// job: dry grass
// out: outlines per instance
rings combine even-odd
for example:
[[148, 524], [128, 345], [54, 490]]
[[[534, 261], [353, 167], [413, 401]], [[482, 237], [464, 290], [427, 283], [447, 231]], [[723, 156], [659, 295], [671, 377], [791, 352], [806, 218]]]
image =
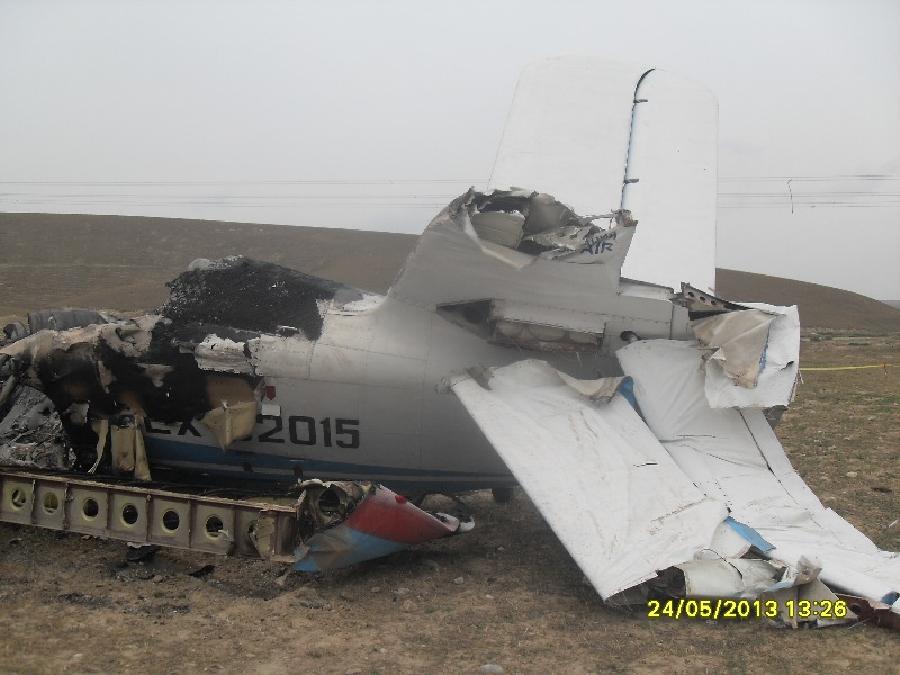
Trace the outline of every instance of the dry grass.
[[847, 338], [803, 344], [800, 367], [892, 364], [886, 369], [873, 369], [830, 371], [807, 371], [803, 373], [804, 382], [794, 403], [785, 414], [779, 434], [795, 467], [822, 501], [839, 512], [883, 549], [900, 551], [900, 526], [887, 527], [900, 517], [900, 484], [897, 479], [900, 462], [900, 337]]

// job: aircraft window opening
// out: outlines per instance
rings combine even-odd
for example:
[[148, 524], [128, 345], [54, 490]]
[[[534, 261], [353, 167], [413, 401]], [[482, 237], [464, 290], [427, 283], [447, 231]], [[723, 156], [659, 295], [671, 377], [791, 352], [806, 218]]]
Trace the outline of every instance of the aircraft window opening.
[[127, 525], [134, 525], [137, 521], [139, 517], [139, 513], [135, 505], [131, 504], [126, 504], [122, 510], [122, 521]]
[[59, 506], [59, 502], [58, 498], [56, 494], [51, 492], [46, 494], [43, 500], [42, 507], [45, 513], [52, 514], [56, 512]]
[[206, 521], [205, 527], [207, 536], [213, 539], [218, 539], [221, 535], [224, 529], [224, 522], [216, 515], [211, 515]]
[[99, 513], [99, 504], [94, 498], [85, 498], [82, 503], [82, 512], [85, 518], [91, 520], [97, 517]]
[[177, 531], [180, 525], [180, 515], [175, 511], [170, 509], [163, 514], [162, 523], [163, 529], [168, 532], [173, 532]]
[[10, 503], [13, 508], [17, 510], [22, 508], [28, 501], [28, 497], [26, 492], [20, 489], [16, 488], [12, 492], [10, 496]]

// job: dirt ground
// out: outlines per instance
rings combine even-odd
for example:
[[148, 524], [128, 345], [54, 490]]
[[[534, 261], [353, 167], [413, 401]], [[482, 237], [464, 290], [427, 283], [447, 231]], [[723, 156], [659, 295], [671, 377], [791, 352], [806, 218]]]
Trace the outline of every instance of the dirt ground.
[[[505, 505], [494, 504], [488, 492], [465, 497], [477, 520], [474, 532], [322, 576], [291, 575], [279, 586], [282, 565], [161, 550], [152, 562], [126, 565], [124, 544], [0, 524], [0, 671], [22, 673], [75, 672], [240, 672], [411, 673], [432, 672], [477, 673], [490, 663], [509, 673], [674, 672], [848, 671], [895, 672], [900, 658], [900, 634], [869, 625], [797, 631], [774, 628], [760, 621], [649, 620], [641, 613], [606, 608], [524, 494]], [[891, 363], [895, 368], [805, 373], [798, 398], [778, 429], [795, 466], [820, 497], [885, 549], [900, 551], [900, 483], [900, 338], [859, 338], [832, 336], [827, 341], [803, 343], [804, 366]], [[447, 497], [430, 497], [425, 507], [447, 508]]]

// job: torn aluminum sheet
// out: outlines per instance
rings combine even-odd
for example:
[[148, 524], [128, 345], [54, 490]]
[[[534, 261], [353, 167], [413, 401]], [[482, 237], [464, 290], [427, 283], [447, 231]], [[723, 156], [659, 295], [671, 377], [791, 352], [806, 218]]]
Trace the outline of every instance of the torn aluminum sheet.
[[[115, 472], [124, 475], [133, 475], [135, 479], [143, 481], [152, 480], [140, 420], [136, 419], [129, 419], [122, 425], [108, 425], [109, 441], [112, 467]], [[101, 430], [105, 432], [106, 428], [101, 426]]]
[[[796, 306], [782, 307], [764, 304], [743, 303], [754, 311], [763, 311], [774, 318], [768, 325], [765, 345], [759, 359], [759, 368], [755, 386], [748, 388], [734, 382], [727, 372], [727, 365], [715, 359], [707, 359], [705, 366], [706, 377], [704, 386], [707, 400], [713, 408], [742, 407], [766, 408], [776, 406], [785, 406], [792, 402], [799, 376], [800, 336], [799, 314]], [[717, 321], [737, 312], [712, 317], [702, 321]]]
[[625, 373], [634, 379], [634, 392], [646, 422], [685, 475], [697, 484], [709, 497], [724, 501], [735, 519], [750, 526], [775, 547], [764, 555], [797, 568], [806, 559], [821, 567], [820, 579], [834, 591], [845, 591], [878, 602], [900, 589], [900, 554], [879, 550], [870, 540], [834, 512], [823, 505], [794, 470], [760, 409], [712, 408], [705, 397], [701, 350], [689, 343], [663, 340], [635, 342], [616, 352]]
[[200, 420], [214, 435], [221, 449], [225, 450], [236, 440], [250, 438], [256, 423], [258, 404], [254, 399], [253, 401], [238, 402], [230, 405], [226, 402], [206, 413]]
[[194, 352], [198, 365], [202, 370], [248, 374], [252, 374], [252, 366], [248, 357], [246, 342], [237, 341], [226, 338], [222, 338], [214, 333], [206, 336], [202, 342], [197, 345]]
[[[817, 577], [805, 583], [793, 585], [770, 592], [764, 593], [761, 597], [762, 602], [774, 601], [779, 614], [773, 621], [787, 627], [798, 628], [802, 625], [818, 627], [824, 627], [856, 622], [859, 618], [848, 602], [847, 612], [835, 611], [834, 609], [840, 598], [834, 593]], [[809, 607], [809, 613], [792, 611], [796, 607]]]
[[[581, 216], [549, 194], [516, 189], [510, 190], [494, 190], [490, 195], [471, 190], [450, 205], [457, 213], [461, 207], [465, 207], [471, 232], [479, 242], [498, 245], [527, 254], [569, 262], [615, 265], [617, 269], [621, 268], [637, 223], [628, 211], [618, 210], [603, 216]], [[600, 217], [611, 219], [614, 224], [607, 230], [592, 223]], [[492, 254], [498, 254], [495, 247], [487, 247]]]
[[706, 598], [755, 598], [774, 587], [779, 581], [784, 570], [783, 567], [767, 560], [736, 558], [720, 558], [718, 559], [690, 560], [674, 566], [680, 572], [683, 579], [680, 588], [672, 589], [671, 594], [679, 596]]
[[683, 475], [622, 394], [616, 394], [607, 404], [597, 404], [567, 383], [556, 370], [544, 362], [529, 360], [487, 371], [482, 384], [470, 374], [451, 378], [448, 384], [509, 467], [597, 591], [607, 600], [657, 575], [657, 571], [688, 560], [710, 546], [713, 532], [728, 514], [722, 503], [703, 494]]
[[403, 497], [380, 485], [342, 481], [324, 482], [317, 479], [301, 483], [302, 492], [298, 502], [302, 521], [306, 529], [302, 542], [297, 549], [294, 570], [312, 572], [346, 567], [362, 561], [385, 556], [415, 545], [472, 529], [472, 521], [462, 521], [447, 514], [431, 514], [420, 509]]
[[579, 263], [594, 264], [599, 263], [610, 264], [622, 267], [638, 222], [631, 217], [631, 212], [626, 210], [616, 210], [612, 212], [613, 225], [609, 228], [599, 231], [595, 227], [590, 230], [567, 231], [543, 233], [524, 238], [524, 239], [551, 249], [540, 254], [543, 257], [569, 263]]
[[748, 309], [747, 307], [716, 296], [711, 293], [703, 291], [683, 281], [680, 285], [681, 291], [671, 297], [672, 302], [688, 309], [691, 319], [698, 319], [718, 314], [726, 311]]
[[[812, 627], [824, 627], [855, 622], [857, 618], [853, 611], [835, 613], [833, 608], [840, 598], [818, 579], [819, 568], [802, 559], [799, 568], [793, 568], [779, 562], [752, 558], [708, 558], [686, 562], [664, 571], [650, 585], [667, 596], [718, 599], [729, 598], [759, 599], [762, 615], [776, 624], [798, 628], [801, 624]], [[805, 607], [801, 617], [797, 607]], [[802, 601], [808, 605], [798, 605]]]
[[97, 437], [94, 462], [88, 470], [88, 474], [96, 474], [101, 465], [105, 463], [108, 447], [109, 451], [109, 469], [112, 474], [118, 475], [131, 476], [140, 481], [150, 481], [151, 476], [143, 434], [143, 423], [140, 418], [129, 415], [117, 415], [113, 424], [108, 417], [93, 420], [91, 427]]
[[775, 319], [775, 315], [755, 309], [748, 309], [724, 313], [692, 322], [691, 327], [700, 344], [714, 350], [708, 357], [709, 361], [715, 362], [735, 384], [748, 388], [756, 387], [758, 374], [765, 355], [769, 326]]

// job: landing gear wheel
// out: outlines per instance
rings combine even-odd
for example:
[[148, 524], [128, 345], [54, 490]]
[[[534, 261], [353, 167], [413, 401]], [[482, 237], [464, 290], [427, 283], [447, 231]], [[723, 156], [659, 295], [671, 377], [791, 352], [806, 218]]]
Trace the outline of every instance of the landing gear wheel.
[[514, 494], [514, 487], [496, 487], [492, 489], [492, 493], [494, 502], [500, 504], [505, 504], [512, 501]]

